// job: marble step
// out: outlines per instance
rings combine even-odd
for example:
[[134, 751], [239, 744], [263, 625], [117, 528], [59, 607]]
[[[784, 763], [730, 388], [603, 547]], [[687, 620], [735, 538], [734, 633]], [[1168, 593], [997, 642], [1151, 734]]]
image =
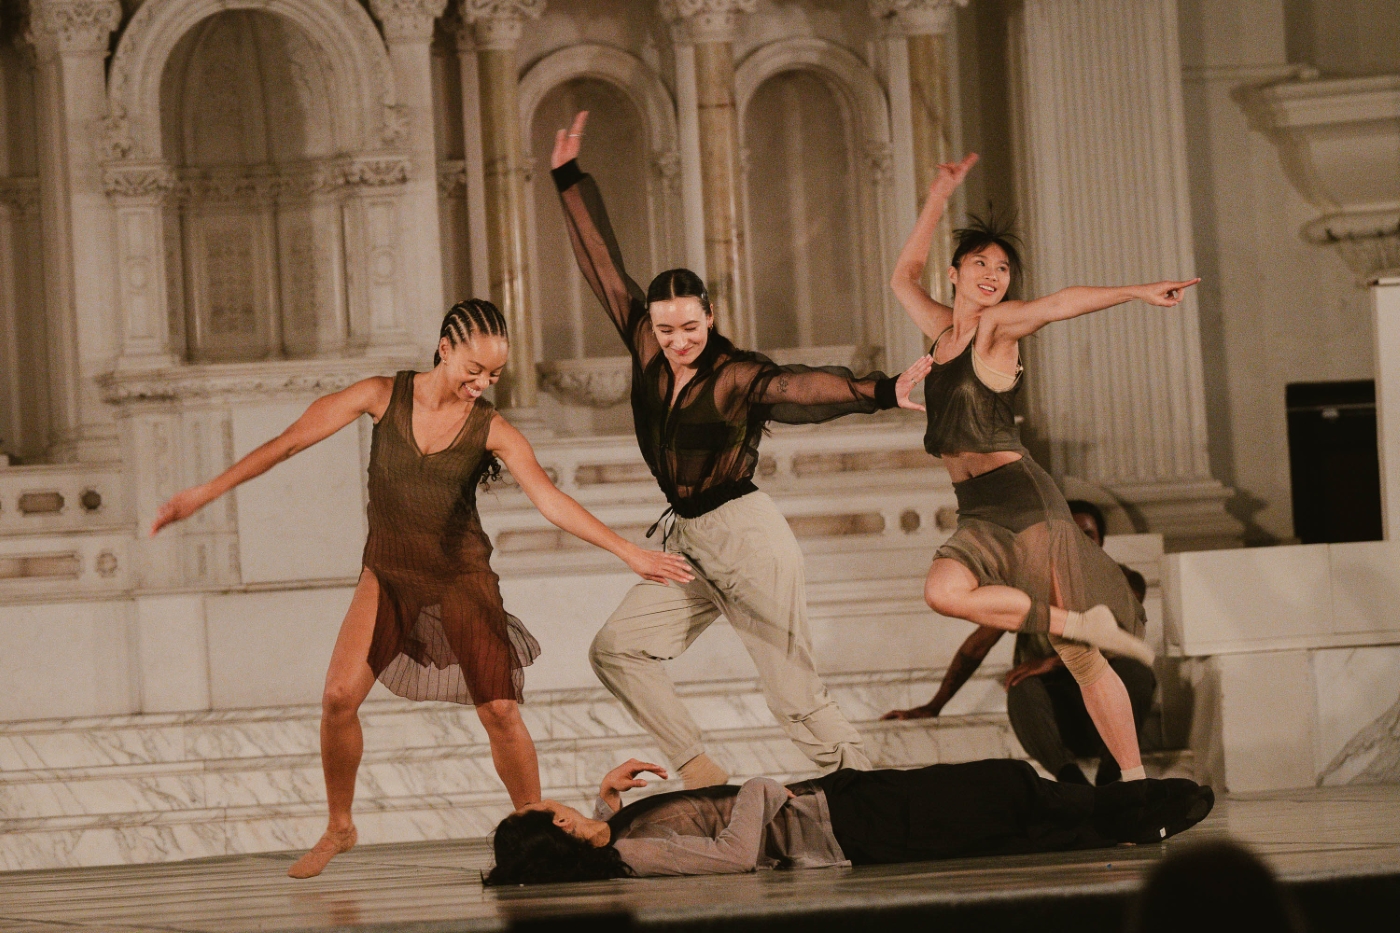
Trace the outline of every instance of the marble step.
[[[318, 751], [319, 708], [305, 706], [208, 714], [168, 715], [21, 723], [0, 727], [0, 867], [11, 869], [161, 860], [307, 846], [315, 841], [324, 822], [324, 794]], [[355, 802], [362, 829], [381, 841], [457, 838], [486, 832], [511, 806], [492, 768], [488, 744], [472, 710], [448, 705], [413, 704], [395, 700], [365, 704], [366, 751]], [[951, 716], [934, 725], [872, 722], [883, 709], [928, 696], [938, 672], [831, 677], [831, 690], [861, 730], [874, 761], [893, 767], [1021, 753], [1002, 714], [994, 709]], [[536, 740], [546, 794], [585, 805], [600, 775], [627, 756], [661, 760], [660, 753], [613, 699], [600, 689], [532, 695], [522, 708]], [[685, 685], [680, 690], [706, 732], [707, 747], [737, 778], [763, 774], [789, 780], [811, 775], [812, 767], [775, 724], [752, 680]]]
[[[0, 774], [7, 780], [28, 772], [268, 758], [318, 753], [320, 709], [316, 704], [213, 712], [156, 714], [0, 723]], [[482, 745], [487, 741], [473, 709], [456, 704], [420, 703], [391, 699], [365, 702], [360, 714], [367, 748], [387, 750]], [[598, 687], [573, 690], [528, 691], [520, 712], [536, 742], [591, 740], [641, 734], [632, 719], [604, 689]], [[887, 709], [924, 701], [936, 688], [941, 670], [829, 674], [824, 678], [833, 697], [852, 720], [874, 720]], [[755, 681], [739, 679], [678, 684], [678, 691], [704, 729], [712, 731], [771, 726], [772, 718]], [[960, 693], [956, 713], [999, 712], [1004, 708], [994, 684], [1003, 671], [990, 663]]]

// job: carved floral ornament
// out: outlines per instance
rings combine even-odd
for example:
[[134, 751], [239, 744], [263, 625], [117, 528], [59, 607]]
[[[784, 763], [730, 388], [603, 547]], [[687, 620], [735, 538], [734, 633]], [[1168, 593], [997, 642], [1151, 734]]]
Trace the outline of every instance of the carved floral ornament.
[[572, 360], [547, 361], [537, 364], [540, 387], [563, 401], [594, 408], [607, 408], [627, 400], [630, 396], [632, 365], [629, 357], [606, 357]]
[[546, 0], [461, 0], [460, 14], [463, 22], [472, 27], [477, 47], [483, 49], [513, 49], [519, 43], [525, 19], [539, 19], [546, 6]]
[[142, 198], [172, 195], [180, 201], [229, 202], [252, 200], [273, 200], [283, 197], [307, 197], [353, 187], [378, 188], [405, 184], [410, 177], [407, 157], [393, 155], [376, 155], [349, 158], [314, 164], [297, 172], [274, 174], [253, 174], [239, 170], [212, 171], [180, 177], [163, 163], [141, 163], [113, 162], [104, 166], [104, 189], [109, 196], [123, 198]]
[[673, 23], [677, 37], [699, 42], [727, 42], [733, 40], [737, 27], [739, 14], [752, 13], [757, 9], [757, 0], [660, 0], [659, 9], [664, 19]]
[[26, 38], [42, 53], [95, 52], [105, 53], [108, 47], [109, 37], [121, 22], [122, 10], [119, 0], [31, 0]]
[[99, 378], [103, 401], [114, 404], [191, 400], [296, 397], [339, 391], [364, 378], [421, 365], [421, 360], [386, 357], [382, 358], [341, 361], [302, 360], [248, 364], [220, 364], [181, 366], [175, 369], [137, 373], [110, 373]]
[[951, 28], [954, 6], [967, 7], [969, 0], [868, 0], [870, 13], [879, 19], [893, 20], [906, 35], [946, 34]]

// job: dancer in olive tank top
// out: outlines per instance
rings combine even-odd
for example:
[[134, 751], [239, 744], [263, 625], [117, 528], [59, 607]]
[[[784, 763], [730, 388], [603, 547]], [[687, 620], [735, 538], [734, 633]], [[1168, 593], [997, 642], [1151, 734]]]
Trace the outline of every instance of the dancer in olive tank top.
[[1199, 279], [1112, 288], [1072, 287], [1035, 300], [1003, 300], [1019, 268], [1019, 254], [1009, 233], [979, 222], [956, 232], [957, 244], [947, 275], [955, 288], [952, 308], [933, 299], [921, 282], [933, 235], [949, 198], [978, 159], [972, 154], [961, 162], [941, 165], [919, 219], [898, 260], [891, 285], [899, 301], [930, 341], [933, 366], [926, 388], [928, 420], [925, 448], [947, 466], [958, 501], [958, 530], [936, 553], [925, 583], [925, 600], [936, 612], [983, 626], [1047, 639], [1080, 686], [1087, 711], [1127, 781], [1144, 777], [1128, 691], [1098, 649], [1152, 663], [1152, 652], [1141, 639], [1145, 617], [1118, 566], [1079, 530], [1058, 487], [1022, 446], [1012, 404], [1023, 375], [1018, 341], [1051, 324], [1134, 300], [1172, 308]]
[[150, 532], [187, 517], [216, 498], [367, 414], [375, 420], [369, 470], [368, 535], [360, 578], [334, 648], [324, 690], [321, 747], [329, 813], [327, 833], [288, 873], [300, 879], [318, 874], [335, 855], [352, 847], [358, 838], [350, 815], [363, 742], [357, 711], [376, 679], [401, 697], [473, 704], [488, 736], [495, 766], [516, 807], [539, 800], [541, 791], [535, 748], [518, 710], [526, 667], [540, 648], [519, 620], [505, 612], [476, 505], [476, 487], [500, 473], [501, 460], [541, 513], [555, 525], [620, 557], [646, 581], [687, 583], [694, 579], [682, 557], [640, 548], [618, 536], [551, 483], [527, 441], [481, 394], [498, 380], [508, 353], [505, 319], [492, 303], [476, 299], [454, 305], [443, 322], [433, 370], [366, 379], [314, 402], [294, 424], [211, 481], [180, 492], [161, 508]]

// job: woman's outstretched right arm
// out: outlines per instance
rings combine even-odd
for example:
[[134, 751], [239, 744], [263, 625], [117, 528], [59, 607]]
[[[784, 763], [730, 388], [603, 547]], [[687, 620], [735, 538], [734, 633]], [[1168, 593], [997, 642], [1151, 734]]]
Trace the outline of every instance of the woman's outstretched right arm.
[[659, 349], [647, 319], [645, 293], [626, 272], [617, 242], [595, 181], [578, 167], [577, 161], [588, 113], [584, 110], [576, 116], [571, 129], [558, 131], [551, 161], [552, 175], [560, 195], [565, 221], [579, 268], [616, 327], [629, 351], [645, 365]]
[[319, 398], [294, 422], [275, 438], [258, 447], [214, 479], [179, 492], [159, 508], [150, 531], [152, 537], [164, 526], [189, 517], [205, 505], [237, 486], [260, 475], [299, 452], [330, 436], [363, 414], [370, 414], [377, 419], [383, 415], [392, 393], [393, 379], [386, 377], [373, 377], [358, 382], [338, 392]]
[[[898, 300], [922, 332], [932, 341], [952, 323], [952, 309], [932, 298], [922, 283], [922, 279], [934, 235], [945, 211], [948, 200], [978, 159], [976, 153], [967, 155], [961, 162], [941, 164], [919, 217], [897, 260], [891, 282], [891, 286]], [[935, 270], [935, 274], [942, 274], [943, 270]]]

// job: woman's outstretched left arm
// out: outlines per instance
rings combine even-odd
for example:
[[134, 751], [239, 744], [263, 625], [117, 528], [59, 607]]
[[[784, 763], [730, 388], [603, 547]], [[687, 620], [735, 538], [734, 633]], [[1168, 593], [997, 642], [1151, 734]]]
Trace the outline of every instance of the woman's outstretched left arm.
[[799, 365], [775, 366], [770, 362], [734, 366], [738, 381], [742, 385], [747, 375], [750, 388], [737, 393], [753, 402], [770, 406], [770, 419], [782, 423], [817, 423], [848, 414], [872, 412], [897, 407], [921, 411], [926, 407], [910, 398], [911, 390], [931, 371], [932, 359], [924, 354], [895, 379], [878, 372], [858, 379], [848, 368], [832, 366], [816, 368]]
[[988, 316], [996, 331], [997, 339], [1016, 340], [1028, 336], [1047, 324], [1102, 310], [1133, 300], [1140, 300], [1157, 307], [1174, 307], [1183, 300], [1185, 290], [1201, 281], [1199, 277], [1191, 280], [1158, 282], [1149, 284], [1115, 287], [1073, 286], [1035, 300], [1004, 302], [992, 309]]
[[694, 578], [687, 562], [681, 555], [641, 548], [618, 535], [585, 509], [575, 500], [557, 488], [539, 464], [528, 441], [520, 432], [498, 415], [492, 421], [487, 440], [487, 450], [499, 457], [541, 514], [554, 525], [587, 542], [615, 554], [641, 577], [664, 584], [669, 581], [688, 583]]

